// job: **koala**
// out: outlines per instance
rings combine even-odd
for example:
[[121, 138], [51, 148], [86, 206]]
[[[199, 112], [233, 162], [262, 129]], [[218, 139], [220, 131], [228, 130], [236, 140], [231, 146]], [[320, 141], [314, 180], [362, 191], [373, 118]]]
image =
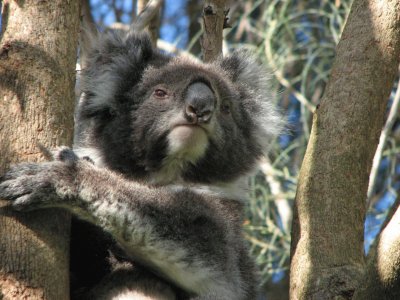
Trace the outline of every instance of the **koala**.
[[130, 31], [125, 33], [107, 32], [95, 38], [81, 77], [82, 94], [76, 113], [76, 136], [73, 150], [64, 147], [56, 151], [53, 161], [41, 163], [25, 163], [14, 166], [0, 178], [0, 197], [9, 200], [14, 209], [24, 211], [57, 207], [68, 210], [77, 218], [73, 223], [71, 237], [71, 270], [72, 294], [74, 299], [138, 299], [140, 295], [149, 299], [256, 299], [257, 273], [241, 233], [247, 178], [255, 169], [258, 159], [268, 151], [270, 143], [281, 131], [283, 124], [282, 118], [273, 104], [265, 69], [247, 51], [239, 51], [209, 64], [179, 56], [173, 58], [153, 48], [147, 34]]

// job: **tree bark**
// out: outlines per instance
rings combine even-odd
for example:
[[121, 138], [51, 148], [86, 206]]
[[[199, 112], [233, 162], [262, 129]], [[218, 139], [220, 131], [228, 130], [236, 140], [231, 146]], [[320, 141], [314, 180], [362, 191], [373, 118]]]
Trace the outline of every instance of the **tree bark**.
[[204, 32], [201, 41], [201, 45], [203, 53], [203, 59], [206, 63], [214, 60], [222, 54], [223, 35], [223, 31], [225, 22], [225, 15], [227, 11], [226, 6], [226, 0], [206, 0], [204, 3], [202, 16], [203, 20], [203, 28]]
[[329, 82], [322, 100], [314, 115], [310, 139], [300, 173], [295, 205], [292, 239], [291, 260], [291, 284], [290, 289], [291, 299], [351, 299], [364, 267], [363, 230], [366, 207], [365, 202], [372, 161], [376, 149], [383, 123], [386, 106], [399, 63], [400, 53], [400, 8], [399, 1], [355, 0], [339, 43]]
[[371, 248], [367, 258], [367, 267], [359, 287], [353, 297], [354, 300], [383, 300], [400, 299], [400, 210], [399, 206], [400, 202], [400, 197], [398, 197], [393, 207], [388, 216], [383, 229]]
[[[4, 173], [10, 164], [25, 161], [40, 161], [44, 159], [37, 145], [41, 145], [50, 148], [60, 145], [71, 145], [73, 133], [74, 90], [77, 41], [79, 26], [79, 1], [54, 0], [50, 1], [17, 1], [5, 0], [2, 7], [2, 38], [0, 46], [0, 174]], [[13, 212], [6, 207], [6, 201], [0, 201], [0, 299], [69, 299], [68, 253], [69, 247], [69, 215], [59, 210], [49, 210], [25, 214]]]

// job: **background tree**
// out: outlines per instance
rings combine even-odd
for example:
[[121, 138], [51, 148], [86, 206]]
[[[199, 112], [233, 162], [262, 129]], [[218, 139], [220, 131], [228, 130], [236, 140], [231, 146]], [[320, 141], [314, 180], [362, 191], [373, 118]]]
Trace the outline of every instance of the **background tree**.
[[[79, 25], [79, 1], [2, 1], [2, 27], [0, 52], [0, 175], [12, 164], [23, 161], [39, 161], [44, 159], [39, 146], [51, 148], [61, 145], [72, 145], [74, 100], [75, 66]], [[49, 210], [24, 214], [14, 212], [2, 207], [0, 217], [0, 299], [69, 299], [68, 259], [69, 237], [69, 214], [59, 210]], [[3, 207], [5, 202], [0, 202]]]
[[400, 23], [399, 2], [393, 1], [384, 5], [380, 1], [368, 0], [354, 0], [347, 22], [336, 50], [336, 57], [324, 95], [314, 114], [310, 138], [299, 176], [295, 205], [295, 216], [293, 225], [291, 275], [291, 299], [351, 299], [358, 286], [364, 270], [364, 257], [363, 238], [368, 179], [383, 123], [387, 103], [398, 68], [400, 56]]

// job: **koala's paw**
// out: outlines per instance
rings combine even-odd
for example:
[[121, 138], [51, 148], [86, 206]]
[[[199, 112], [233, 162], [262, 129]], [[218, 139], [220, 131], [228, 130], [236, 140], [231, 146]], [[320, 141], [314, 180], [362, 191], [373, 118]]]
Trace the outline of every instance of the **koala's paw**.
[[68, 164], [68, 165], [72, 165], [76, 163], [79, 159], [79, 158], [72, 149], [71, 149], [67, 147], [63, 146], [56, 149], [56, 150], [52, 152], [53, 154], [54, 160], [62, 161]]
[[0, 198], [12, 201], [11, 204], [15, 210], [25, 211], [49, 207], [56, 207], [61, 205], [67, 200], [73, 198], [75, 194], [74, 179], [76, 170], [75, 165], [78, 160], [78, 158], [73, 151], [67, 148], [61, 148], [54, 153], [55, 161], [40, 163], [24, 163], [13, 166], [9, 171], [0, 178]]

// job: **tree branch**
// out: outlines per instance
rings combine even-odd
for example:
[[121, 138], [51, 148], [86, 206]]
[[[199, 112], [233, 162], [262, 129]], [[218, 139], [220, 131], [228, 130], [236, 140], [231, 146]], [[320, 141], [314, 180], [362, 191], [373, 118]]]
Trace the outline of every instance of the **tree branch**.
[[315, 111], [310, 139], [299, 176], [294, 215], [291, 256], [291, 299], [350, 299], [358, 285], [364, 266], [363, 234], [366, 205], [365, 201], [368, 187], [368, 179], [383, 123], [387, 103], [396, 74], [400, 56], [400, 1], [355, 0], [337, 48], [337, 53], [323, 99]]
[[353, 300], [363, 300], [400, 299], [400, 212], [400, 198], [398, 197], [391, 210], [388, 215], [386, 223], [383, 229], [371, 248], [367, 258], [367, 267], [364, 276], [360, 282], [361, 284], [354, 295]]
[[203, 55], [203, 59], [206, 63], [214, 60], [222, 54], [223, 38], [223, 29], [227, 27], [225, 27], [227, 19], [226, 15], [230, 11], [226, 9], [226, 0], [206, 0], [203, 7], [203, 12], [202, 16], [203, 20], [203, 35], [201, 39], [201, 44]]
[[139, 14], [136, 19], [132, 24], [133, 30], [138, 31], [138, 32], [143, 31], [147, 26], [153, 43], [155, 47], [158, 39], [160, 22], [160, 10], [163, 4], [163, 0], [143, 0], [138, 2], [138, 6], [137, 10]]
[[91, 11], [89, 0], [81, 0], [81, 28], [79, 36], [79, 59], [80, 69], [85, 68], [87, 61], [87, 56], [92, 46], [92, 41], [93, 37], [97, 36], [98, 33]]

